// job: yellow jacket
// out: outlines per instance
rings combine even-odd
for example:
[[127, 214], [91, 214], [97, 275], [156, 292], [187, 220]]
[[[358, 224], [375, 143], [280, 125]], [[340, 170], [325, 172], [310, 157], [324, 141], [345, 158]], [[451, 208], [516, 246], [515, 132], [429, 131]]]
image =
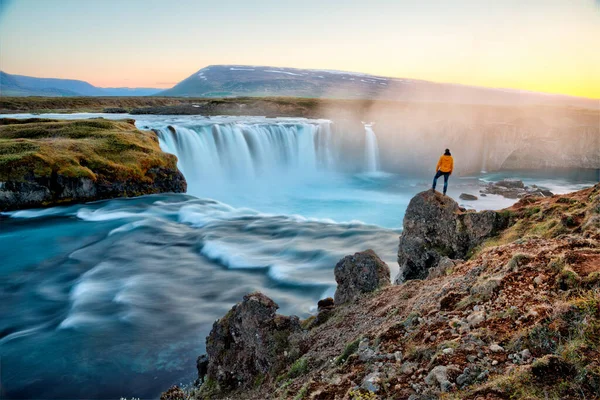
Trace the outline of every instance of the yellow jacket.
[[447, 172], [452, 173], [453, 169], [453, 160], [452, 156], [446, 155], [442, 155], [439, 160], [436, 167], [436, 171]]

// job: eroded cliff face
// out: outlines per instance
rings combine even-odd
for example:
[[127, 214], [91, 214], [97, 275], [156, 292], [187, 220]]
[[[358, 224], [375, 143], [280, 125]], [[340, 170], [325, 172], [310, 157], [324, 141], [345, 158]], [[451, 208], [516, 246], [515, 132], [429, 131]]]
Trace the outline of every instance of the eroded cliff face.
[[[394, 285], [385, 285], [385, 268], [368, 252], [341, 260], [347, 274], [340, 281], [355, 284], [338, 286], [338, 290], [366, 287], [368, 291], [353, 291], [349, 302], [336, 305], [331, 298], [320, 302], [318, 315], [295, 324], [282, 324], [293, 329], [273, 330], [265, 327], [276, 327], [276, 305], [261, 295], [251, 295], [216, 324], [208, 340], [219, 340], [217, 356], [208, 354], [213, 369], [203, 385], [186, 393], [172, 389], [166, 394], [178, 392], [181, 399], [360, 399], [393, 398], [417, 400], [439, 399], [483, 399], [542, 398], [565, 399], [596, 398], [600, 390], [600, 193], [599, 185], [568, 195], [543, 198], [525, 197], [505, 212], [508, 224], [464, 261], [441, 258], [436, 267], [428, 270], [425, 278]], [[458, 213], [451, 203], [432, 194], [420, 198], [423, 219], [437, 217], [446, 225], [424, 233], [430, 242], [437, 242], [436, 237], [454, 235]], [[477, 237], [490, 235], [485, 214], [473, 213], [467, 230]], [[232, 376], [244, 376], [243, 385], [221, 385], [215, 380], [224, 365]], [[291, 353], [288, 363], [256, 363], [274, 355], [282, 362]], [[257, 372], [246, 375], [250, 368]], [[280, 337], [269, 333], [282, 332]], [[226, 358], [237, 362], [222, 362]]]
[[439, 156], [445, 148], [450, 148], [454, 157], [457, 174], [508, 169], [571, 168], [583, 168], [600, 169], [600, 106], [596, 109], [572, 109], [548, 107], [505, 107], [429, 104], [409, 104], [388, 108], [375, 104], [360, 118], [373, 123], [379, 141], [384, 169], [391, 171], [432, 171]]

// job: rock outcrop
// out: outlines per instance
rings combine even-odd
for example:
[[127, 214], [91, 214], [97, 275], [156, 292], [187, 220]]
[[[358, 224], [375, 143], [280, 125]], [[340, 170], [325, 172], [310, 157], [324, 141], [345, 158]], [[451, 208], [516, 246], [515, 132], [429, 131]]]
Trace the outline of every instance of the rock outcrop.
[[337, 305], [349, 302], [355, 300], [361, 295], [385, 286], [390, 285], [390, 271], [388, 266], [376, 255], [374, 251], [369, 249], [365, 251], [356, 253], [345, 257], [337, 263], [334, 270], [335, 278], [338, 285], [334, 296], [335, 304]]
[[133, 120], [119, 121], [90, 120], [62, 121], [33, 119], [25, 120], [0, 119], [0, 195], [0, 211], [83, 202], [120, 197], [129, 197], [147, 194], [170, 192], [181, 193], [186, 191], [187, 185], [182, 173], [177, 169], [175, 156], [161, 152], [155, 133], [136, 130]]
[[500, 213], [494, 211], [472, 212], [462, 212], [458, 204], [451, 198], [429, 190], [418, 194], [410, 201], [403, 222], [404, 228], [400, 238], [398, 257], [400, 271], [394, 283], [400, 283], [410, 279], [422, 279], [426, 278], [430, 269], [436, 267], [442, 258], [459, 259], [465, 258], [469, 251], [486, 239], [492, 236], [508, 224], [507, 218]]
[[546, 189], [541, 188], [535, 185], [527, 186], [520, 180], [512, 179], [505, 179], [500, 181], [488, 183], [485, 188], [479, 192], [483, 194], [493, 194], [502, 196], [511, 199], [522, 198], [526, 196], [547, 197], [553, 196], [552, 192]]
[[264, 294], [257, 292], [244, 296], [243, 301], [237, 304], [222, 318], [215, 322], [206, 342], [206, 349], [208, 357], [207, 379], [218, 384], [220, 390], [226, 390], [247, 386], [253, 382], [257, 376], [269, 373], [275, 374], [293, 360], [293, 355], [288, 353], [290, 335], [301, 330], [299, 320], [296, 316], [289, 317], [276, 314], [278, 305]]

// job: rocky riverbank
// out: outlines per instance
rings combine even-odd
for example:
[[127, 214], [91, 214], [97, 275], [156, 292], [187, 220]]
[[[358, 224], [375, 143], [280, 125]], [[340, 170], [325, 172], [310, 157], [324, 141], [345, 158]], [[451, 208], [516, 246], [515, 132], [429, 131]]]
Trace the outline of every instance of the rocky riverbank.
[[334, 270], [338, 286], [334, 299], [319, 301], [319, 313], [305, 320], [276, 314], [277, 304], [260, 293], [249, 294], [215, 325], [207, 341], [207, 357], [198, 358], [199, 387], [186, 392], [174, 387], [162, 395], [164, 399], [392, 399], [491, 399], [534, 398], [564, 399], [597, 398], [600, 386], [600, 185], [567, 195], [544, 198], [526, 197], [505, 211], [463, 212], [453, 200], [427, 191], [416, 195], [407, 211], [399, 249], [400, 275], [391, 286], [389, 269], [371, 250], [343, 258]]
[[185, 193], [187, 185], [183, 176], [176, 166], [177, 157], [161, 152], [155, 133], [137, 130], [133, 120], [119, 121], [109, 121], [100, 119], [88, 120], [64, 121], [44, 119], [30, 119], [26, 120], [0, 119], [0, 211], [37, 207], [42, 207], [120, 197], [127, 197], [166, 192]]

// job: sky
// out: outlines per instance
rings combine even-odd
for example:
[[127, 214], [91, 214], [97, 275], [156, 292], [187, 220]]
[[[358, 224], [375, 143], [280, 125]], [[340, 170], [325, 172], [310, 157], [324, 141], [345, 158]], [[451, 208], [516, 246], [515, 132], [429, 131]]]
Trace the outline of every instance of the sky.
[[10, 73], [33, 76], [80, 79], [102, 87], [171, 87], [203, 67], [215, 64], [263, 65], [282, 67], [332, 69], [479, 86], [508, 88], [600, 98], [600, 0], [414, 0], [153, 0], [0, 0], [0, 70]]

